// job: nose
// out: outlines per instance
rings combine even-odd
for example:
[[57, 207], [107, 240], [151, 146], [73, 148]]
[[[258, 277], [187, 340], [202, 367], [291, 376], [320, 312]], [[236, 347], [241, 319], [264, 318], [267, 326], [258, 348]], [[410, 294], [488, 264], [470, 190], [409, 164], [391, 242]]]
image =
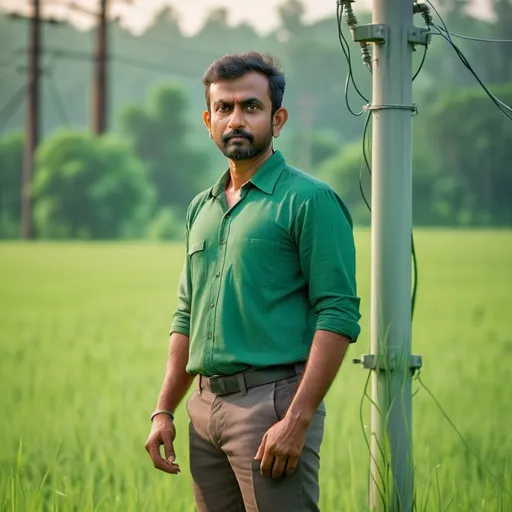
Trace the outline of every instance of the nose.
[[231, 130], [234, 130], [245, 127], [245, 121], [244, 110], [238, 105], [236, 105], [230, 117], [229, 121], [229, 125], [228, 125]]

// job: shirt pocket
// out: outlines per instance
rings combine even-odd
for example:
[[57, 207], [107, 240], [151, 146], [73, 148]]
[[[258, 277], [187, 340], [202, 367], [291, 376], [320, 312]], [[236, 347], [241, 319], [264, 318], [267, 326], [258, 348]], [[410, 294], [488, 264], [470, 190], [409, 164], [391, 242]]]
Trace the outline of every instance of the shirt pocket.
[[285, 265], [281, 251], [281, 244], [276, 241], [248, 238], [239, 238], [234, 240], [232, 270], [233, 280], [242, 284], [255, 287], [270, 287], [275, 286], [282, 281], [282, 270]]
[[207, 268], [208, 270], [206, 251], [206, 240], [202, 240], [193, 243], [189, 243], [188, 255], [191, 272], [191, 278], [193, 287], [205, 284], [207, 279]]

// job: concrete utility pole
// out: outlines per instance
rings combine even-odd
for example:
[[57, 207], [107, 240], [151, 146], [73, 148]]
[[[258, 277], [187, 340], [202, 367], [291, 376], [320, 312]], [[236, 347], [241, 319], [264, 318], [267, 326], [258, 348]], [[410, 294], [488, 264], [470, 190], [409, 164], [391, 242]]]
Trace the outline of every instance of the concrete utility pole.
[[371, 421], [371, 462], [370, 511], [412, 512], [414, 500], [414, 471], [412, 441], [412, 374], [421, 367], [421, 357], [411, 355], [411, 246], [412, 220], [412, 116], [416, 109], [412, 101], [412, 44], [427, 44], [430, 37], [429, 30], [413, 27], [413, 0], [373, 0], [372, 24], [355, 27], [352, 31], [355, 42], [374, 42], [372, 64], [373, 87], [372, 104], [368, 107], [373, 114], [372, 163], [371, 308], [371, 354], [363, 356], [361, 362], [363, 367], [373, 371]]
[[107, 74], [108, 36], [107, 31], [108, 27], [107, 22], [107, 18], [108, 4], [107, 0], [100, 0], [100, 10], [98, 19], [97, 38], [96, 42], [95, 61], [93, 92], [93, 131], [98, 135], [106, 131], [108, 101], [107, 96], [108, 79]]
[[27, 83], [28, 98], [26, 120], [26, 127], [23, 162], [21, 200], [21, 209], [22, 237], [25, 239], [30, 239], [32, 234], [31, 181], [33, 173], [34, 163], [34, 154], [38, 143], [39, 135], [39, 88], [40, 66], [40, 0], [33, 0], [32, 4], [33, 10], [32, 16], [30, 19], [30, 40], [29, 45]]
[[370, 511], [389, 510], [400, 512], [412, 512], [414, 484], [414, 473], [412, 443], [412, 377], [409, 364], [411, 349], [411, 255], [412, 205], [412, 48], [408, 40], [408, 29], [413, 26], [413, 2], [409, 0], [374, 0], [372, 24], [383, 24], [388, 28], [385, 44], [374, 44], [373, 63], [372, 211], [371, 261], [371, 351], [377, 355], [379, 368], [374, 372], [372, 380], [372, 398], [379, 407], [372, 407], [371, 413], [372, 447]]

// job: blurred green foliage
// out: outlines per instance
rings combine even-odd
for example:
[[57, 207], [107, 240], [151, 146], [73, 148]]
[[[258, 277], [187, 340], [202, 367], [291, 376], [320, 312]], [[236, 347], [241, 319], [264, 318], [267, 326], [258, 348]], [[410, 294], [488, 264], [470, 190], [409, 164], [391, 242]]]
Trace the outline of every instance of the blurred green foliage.
[[[512, 175], [510, 171], [512, 124], [493, 107], [488, 97], [481, 88], [474, 87], [445, 93], [425, 111], [425, 121], [414, 127], [413, 182], [413, 197], [414, 223], [423, 225], [512, 226], [512, 202], [509, 197], [512, 186]], [[344, 146], [318, 169], [318, 175], [332, 185], [345, 200], [357, 223], [366, 224], [370, 221], [368, 212], [361, 198], [358, 175], [361, 175], [361, 185], [369, 202], [371, 181], [363, 156], [362, 142], [355, 142]], [[512, 105], [512, 84], [493, 88], [493, 92], [507, 104]], [[371, 151], [367, 139], [367, 154], [371, 165]]]
[[21, 176], [23, 152], [23, 136], [21, 132], [12, 132], [3, 137], [0, 141], [0, 238], [14, 238], [18, 236], [19, 232], [19, 221], [21, 205], [21, 184], [22, 180]]
[[33, 182], [34, 215], [35, 227], [39, 236], [45, 238], [98, 238], [103, 239], [142, 235], [142, 229], [148, 217], [154, 194], [144, 168], [134, 155], [129, 145], [114, 135], [108, 135], [98, 138], [78, 132], [65, 131], [54, 134], [44, 141], [37, 152], [37, 169]]
[[178, 85], [156, 87], [152, 92], [148, 108], [132, 105], [121, 112], [121, 130], [133, 147], [136, 153], [146, 167], [149, 179], [156, 190], [156, 207], [162, 207], [173, 205], [184, 210], [201, 187], [206, 188], [207, 184], [205, 173], [207, 156], [189, 140], [187, 120], [187, 99], [185, 91]]

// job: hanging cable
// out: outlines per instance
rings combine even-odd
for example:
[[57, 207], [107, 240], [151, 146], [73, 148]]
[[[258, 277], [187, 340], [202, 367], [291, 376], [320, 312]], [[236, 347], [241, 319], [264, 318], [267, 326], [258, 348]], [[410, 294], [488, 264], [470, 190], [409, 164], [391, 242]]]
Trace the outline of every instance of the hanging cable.
[[503, 43], [508, 44], [512, 43], [512, 39], [491, 39], [475, 37], [468, 36], [459, 34], [449, 31], [449, 32], [444, 30], [446, 29], [438, 27], [437, 28], [450, 35], [461, 39], [478, 42], [491, 43]]
[[[345, 11], [345, 21], [351, 31], [353, 34], [358, 24], [357, 17], [352, 7], [352, 0], [342, 0], [342, 5], [344, 5]], [[372, 73], [372, 65], [371, 56], [368, 45], [367, 41], [360, 41], [361, 53], [362, 59], [368, 70]]]
[[371, 169], [368, 157], [366, 150], [366, 141], [368, 130], [372, 115], [372, 111], [370, 110], [367, 115], [367, 118], [364, 126], [362, 139], [363, 143], [363, 159], [361, 163], [359, 175], [359, 188], [363, 199], [369, 212], [371, 213], [371, 207], [364, 191], [362, 180], [363, 161], [366, 166], [366, 169], [371, 177]]
[[47, 69], [45, 75], [48, 79], [49, 96], [54, 105], [56, 111], [61, 124], [68, 126], [70, 125], [69, 117], [67, 113], [66, 107], [61, 95], [56, 84], [55, 77], [58, 60], [55, 55], [51, 55], [47, 65]]
[[[355, 113], [350, 107], [348, 100], [348, 87], [350, 80], [353, 80], [351, 61], [350, 48], [346, 39], [343, 35], [342, 28], [342, 19], [344, 3], [342, 0], [338, 0], [337, 7], [338, 36], [349, 67], [349, 71], [345, 85], [345, 98], [349, 111], [356, 116], [362, 116], [367, 110], [368, 104], [359, 113]], [[361, 164], [359, 174], [359, 189], [364, 202], [369, 212], [371, 213], [371, 207], [364, 190], [362, 178], [363, 162], [370, 176], [371, 176], [371, 167], [369, 154], [371, 151], [370, 146], [367, 151], [367, 138], [369, 125], [372, 117], [372, 111], [368, 109], [368, 114], [364, 126], [362, 139], [363, 161]], [[413, 281], [411, 301], [411, 319], [414, 315], [418, 288], [418, 278], [419, 274], [417, 257], [413, 233], [411, 233], [411, 248], [413, 268]], [[415, 4], [415, 8], [416, 12], [421, 12], [427, 27], [433, 26], [433, 21], [428, 6], [424, 4]], [[421, 71], [426, 60], [428, 45], [424, 45], [424, 52], [418, 68], [411, 80], [414, 81]], [[358, 23], [351, 8], [346, 14], [347, 24], [353, 28]], [[354, 82], [354, 87], [363, 99], [368, 102], [360, 92]]]
[[0, 111], [0, 131], [4, 129], [4, 128], [13, 116], [18, 110], [25, 98], [25, 94], [26, 86], [22, 85], [12, 96]]
[[66, 126], [70, 125], [69, 117], [67, 114], [66, 108], [61, 96], [56, 85], [53, 75], [53, 73], [50, 73], [48, 78], [49, 90], [50, 96], [57, 112], [61, 123]]
[[465, 447], [475, 458], [486, 472], [492, 478], [502, 491], [504, 491], [508, 496], [512, 497], [512, 492], [507, 489], [504, 486], [494, 473], [490, 470], [479, 455], [475, 452], [464, 438], [459, 430], [439, 402], [433, 393], [423, 381], [419, 371], [414, 378], [419, 382], [420, 386], [424, 389], [434, 402], [438, 409], [445, 419], [451, 426]]
[[351, 57], [350, 47], [343, 33], [342, 27], [343, 9], [344, 5], [342, 0], [338, 0], [336, 13], [338, 34], [338, 38], [343, 52], [346, 58], [348, 67], [348, 71], [345, 83], [344, 95], [347, 108], [352, 115], [356, 116], [360, 116], [364, 114], [364, 109], [359, 112], [355, 112], [350, 105], [348, 97], [349, 89], [349, 85], [352, 84], [352, 85], [359, 96], [367, 104], [369, 101], [360, 90], [357, 85], [354, 78], [353, 73]]
[[494, 95], [489, 90], [472, 67], [462, 52], [453, 41], [451, 38], [450, 33], [442, 17], [430, 0], [426, 0], [435, 12], [439, 18], [443, 27], [442, 28], [434, 24], [433, 26], [438, 30], [438, 34], [446, 40], [452, 47], [463, 64], [471, 73], [491, 100], [506, 119], [512, 122], [512, 117], [508, 112], [512, 113], [512, 108]]
[[421, 71], [425, 62], [427, 53], [428, 47], [427, 45], [424, 45], [424, 50], [423, 55], [418, 68], [414, 75], [413, 75], [412, 80], [414, 83], [414, 81], [417, 77]]

